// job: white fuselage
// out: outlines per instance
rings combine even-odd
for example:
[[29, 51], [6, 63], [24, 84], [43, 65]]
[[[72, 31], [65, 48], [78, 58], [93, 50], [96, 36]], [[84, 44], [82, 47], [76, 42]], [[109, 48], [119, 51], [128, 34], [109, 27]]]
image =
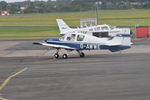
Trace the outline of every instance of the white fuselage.
[[82, 28], [72, 28], [66, 31], [64, 32], [66, 33], [60, 33], [62, 34], [77, 33], [81, 33], [90, 35], [98, 37], [113, 37], [117, 35], [118, 34], [130, 34], [130, 29], [126, 28], [117, 28], [111, 27], [107, 25], [99, 25], [95, 26]]

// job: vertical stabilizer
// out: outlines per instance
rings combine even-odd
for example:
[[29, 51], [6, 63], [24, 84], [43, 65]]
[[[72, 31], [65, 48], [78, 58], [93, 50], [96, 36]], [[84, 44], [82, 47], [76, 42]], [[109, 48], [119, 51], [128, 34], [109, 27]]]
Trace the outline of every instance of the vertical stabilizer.
[[72, 29], [61, 19], [56, 19], [60, 32], [61, 35], [67, 34], [66, 33], [70, 30]]

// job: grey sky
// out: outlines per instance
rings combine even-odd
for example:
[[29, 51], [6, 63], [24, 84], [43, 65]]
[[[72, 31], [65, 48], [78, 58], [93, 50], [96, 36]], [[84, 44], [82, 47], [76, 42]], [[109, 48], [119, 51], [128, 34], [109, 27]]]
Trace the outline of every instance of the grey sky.
[[[19, 2], [25, 1], [27, 0], [0, 0], [0, 1], [13, 2], [18, 2], [21, 1]], [[43, 1], [48, 1], [46, 0], [40, 0]], [[33, 1], [35, 0], [30, 0]]]

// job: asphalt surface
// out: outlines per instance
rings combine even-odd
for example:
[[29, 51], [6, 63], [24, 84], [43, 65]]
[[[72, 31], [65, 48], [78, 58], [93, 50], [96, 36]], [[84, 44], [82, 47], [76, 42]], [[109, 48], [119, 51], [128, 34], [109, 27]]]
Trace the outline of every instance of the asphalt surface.
[[0, 50], [0, 84], [2, 84], [7, 78], [25, 68], [29, 68], [27, 70], [16, 76], [12, 78], [0, 92], [0, 96], [7, 99], [12, 100], [149, 100], [150, 98], [150, 45], [149, 47], [150, 42], [136, 43], [133, 46], [133, 48], [128, 50], [121, 53], [111, 53], [108, 51], [96, 51], [92, 52], [86, 51], [86, 58], [81, 58], [75, 53], [71, 54], [69, 59], [61, 59], [61, 58], [57, 60], [52, 57], [54, 51], [44, 47], [34, 46], [31, 43], [34, 41], [1, 41], [0, 44], [1, 45]]

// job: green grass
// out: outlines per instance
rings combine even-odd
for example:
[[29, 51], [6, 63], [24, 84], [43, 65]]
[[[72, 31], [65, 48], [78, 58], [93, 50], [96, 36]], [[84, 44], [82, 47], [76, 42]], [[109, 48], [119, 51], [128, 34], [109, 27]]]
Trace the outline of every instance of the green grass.
[[[95, 11], [89, 11], [87, 12], [75, 12], [61, 13], [57, 13], [39, 14], [12, 14], [9, 16], [0, 16], [0, 26], [57, 26], [56, 19], [57, 18], [59, 18], [64, 19], [69, 26], [79, 26], [79, 20], [82, 18], [90, 18], [95, 17]], [[136, 24], [143, 26], [150, 26], [150, 9], [131, 9], [129, 10], [99, 10], [99, 20], [100, 24], [106, 24], [114, 26], [133, 26]], [[39, 38], [55, 36], [59, 36], [59, 32], [58, 29], [0, 29], [0, 39], [5, 38]]]
[[5, 39], [3, 40], [10, 39], [38, 39], [50, 37], [58, 37], [59, 36], [58, 32], [59, 34], [59, 31], [55, 29], [0, 29], [0, 38], [1, 40]]
[[[61, 18], [65, 20], [69, 25], [74, 26], [79, 26], [79, 20], [82, 18], [89, 18], [94, 17], [95, 13], [94, 11], [90, 11], [86, 12], [79, 12], [61, 13], [57, 13], [39, 14], [13, 14], [9, 16], [0, 16], [0, 26], [57, 26], [57, 24], [55, 20], [57, 18]], [[99, 19], [101, 23], [102, 24], [106, 24], [120, 26], [132, 26], [136, 24], [143, 25], [149, 25], [150, 27], [150, 9], [132, 9], [128, 10], [100, 10], [99, 13]]]

